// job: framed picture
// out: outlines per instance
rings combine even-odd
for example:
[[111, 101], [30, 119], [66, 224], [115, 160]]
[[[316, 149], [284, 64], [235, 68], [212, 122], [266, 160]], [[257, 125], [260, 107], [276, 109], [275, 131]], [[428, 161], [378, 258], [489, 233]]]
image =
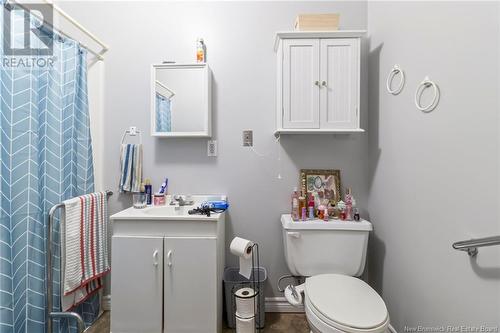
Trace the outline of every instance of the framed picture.
[[335, 204], [341, 199], [340, 188], [340, 170], [305, 169], [302, 169], [300, 176], [301, 188], [304, 193], [312, 194], [314, 196], [315, 200], [318, 199], [323, 202], [326, 198], [331, 204]]

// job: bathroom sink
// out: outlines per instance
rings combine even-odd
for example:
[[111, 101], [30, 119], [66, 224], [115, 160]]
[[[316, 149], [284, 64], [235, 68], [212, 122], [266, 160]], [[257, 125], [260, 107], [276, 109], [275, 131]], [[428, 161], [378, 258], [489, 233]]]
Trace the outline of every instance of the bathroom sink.
[[147, 215], [156, 216], [173, 216], [177, 217], [183, 215], [189, 215], [188, 211], [196, 207], [196, 206], [193, 205], [189, 206], [182, 206], [167, 205], [163, 206], [154, 207], [148, 207], [144, 209], [143, 208], [143, 213]]

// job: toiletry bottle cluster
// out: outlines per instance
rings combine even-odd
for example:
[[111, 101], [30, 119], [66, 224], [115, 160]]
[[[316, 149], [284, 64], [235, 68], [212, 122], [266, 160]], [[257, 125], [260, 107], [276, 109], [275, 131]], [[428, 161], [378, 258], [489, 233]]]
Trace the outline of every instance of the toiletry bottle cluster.
[[294, 221], [302, 221], [318, 219], [325, 221], [332, 219], [346, 221], [360, 221], [359, 209], [356, 206], [356, 202], [353, 196], [350, 188], [347, 188], [345, 193], [344, 200], [335, 203], [327, 199], [321, 199], [310, 193], [299, 192], [296, 186], [293, 190], [291, 197], [291, 216]]
[[152, 205], [157, 206], [166, 205], [166, 199], [165, 197], [167, 193], [168, 183], [168, 179], [167, 177], [160, 187], [157, 193], [153, 193], [151, 180], [147, 177], [141, 185], [139, 193], [134, 193], [133, 198], [133, 204], [134, 208], [144, 208]]

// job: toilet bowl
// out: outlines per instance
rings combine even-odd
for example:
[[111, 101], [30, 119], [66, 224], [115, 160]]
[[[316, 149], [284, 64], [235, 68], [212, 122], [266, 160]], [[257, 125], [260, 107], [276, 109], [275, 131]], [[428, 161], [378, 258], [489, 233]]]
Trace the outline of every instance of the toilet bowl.
[[319, 220], [299, 221], [293, 221], [289, 215], [283, 215], [281, 219], [283, 230], [283, 237], [286, 261], [292, 275], [306, 277], [305, 283], [296, 287], [288, 286], [285, 292], [285, 296], [292, 305], [304, 304], [306, 315], [311, 331], [315, 333], [380, 333], [388, 331], [389, 323], [389, 316], [386, 305], [376, 291], [358, 277], [363, 273], [365, 264], [368, 239], [369, 232], [373, 229], [371, 223], [365, 220], [359, 222], [335, 221], [324, 222]]
[[305, 283], [304, 298], [304, 305], [308, 322], [312, 331], [316, 333], [381, 333], [387, 330], [389, 323], [389, 316], [384, 302], [378, 294], [367, 284], [363, 281], [357, 278], [339, 274], [322, 274], [307, 278]]

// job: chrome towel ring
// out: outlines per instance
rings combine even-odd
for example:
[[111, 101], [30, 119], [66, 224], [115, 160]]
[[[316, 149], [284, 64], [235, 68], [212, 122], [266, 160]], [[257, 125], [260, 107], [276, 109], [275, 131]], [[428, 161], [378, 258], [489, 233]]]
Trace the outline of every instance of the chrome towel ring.
[[[388, 76], [386, 83], [386, 88], [389, 93], [393, 95], [397, 95], [401, 92], [404, 87], [405, 83], [405, 74], [404, 72], [400, 67], [398, 64], [394, 65]], [[393, 81], [396, 75], [398, 75], [399, 73], [401, 77], [399, 85], [394, 89], [391, 88], [392, 84]]]
[[[424, 79], [419, 85], [416, 91], [415, 96], [415, 104], [418, 109], [423, 112], [429, 112], [435, 109], [435, 108], [439, 102], [440, 96], [440, 91], [438, 85], [432, 81], [427, 77], [424, 78]], [[421, 103], [421, 99], [423, 92], [426, 88], [431, 88], [429, 87], [433, 87], [434, 92], [434, 96], [431, 103], [426, 106], [422, 106]]]

